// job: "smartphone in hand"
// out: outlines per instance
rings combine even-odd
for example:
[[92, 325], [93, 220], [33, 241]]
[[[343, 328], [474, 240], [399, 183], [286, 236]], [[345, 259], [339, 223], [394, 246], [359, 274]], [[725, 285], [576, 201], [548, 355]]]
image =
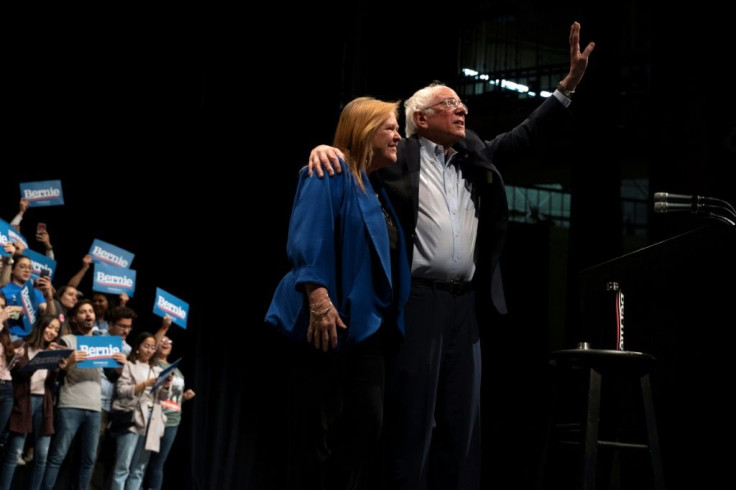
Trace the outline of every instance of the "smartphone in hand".
[[45, 232], [47, 231], [47, 227], [46, 223], [40, 222], [37, 224], [36, 234], [40, 233], [41, 232]]
[[[50, 271], [47, 269], [42, 269], [39, 275], [39, 279], [42, 278], [46, 277], [46, 278], [50, 277]], [[37, 278], [34, 282], [34, 287], [38, 287], [39, 286], [39, 282]]]

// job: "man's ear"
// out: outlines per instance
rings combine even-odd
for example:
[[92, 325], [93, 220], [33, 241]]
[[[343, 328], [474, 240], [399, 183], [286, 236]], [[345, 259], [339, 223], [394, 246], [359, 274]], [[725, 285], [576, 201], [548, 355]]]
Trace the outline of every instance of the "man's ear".
[[426, 114], [422, 111], [415, 111], [413, 114], [413, 118], [414, 122], [418, 128], [419, 127], [426, 128], [428, 124]]

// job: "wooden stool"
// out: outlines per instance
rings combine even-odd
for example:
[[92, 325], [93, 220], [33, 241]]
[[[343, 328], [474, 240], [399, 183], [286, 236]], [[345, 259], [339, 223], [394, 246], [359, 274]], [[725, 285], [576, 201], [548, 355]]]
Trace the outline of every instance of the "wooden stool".
[[[617, 450], [648, 450], [655, 490], [664, 490], [665, 487], [652, 394], [650, 374], [655, 359], [651, 355], [639, 352], [580, 348], [555, 351], [550, 355], [550, 364], [555, 370], [557, 385], [552, 395], [547, 432], [542, 452], [537, 484], [538, 489], [544, 488], [547, 462], [552, 443], [582, 445], [582, 458], [578, 484], [582, 490], [595, 490], [598, 461], [598, 448], [607, 447]], [[638, 379], [643, 404], [644, 422], [646, 429], [646, 443], [621, 441], [617, 434], [614, 440], [600, 439], [599, 428], [601, 409], [602, 382], [604, 377], [609, 381], [620, 380], [629, 383]], [[582, 378], [587, 378], [587, 392], [583, 409], [584, 415], [571, 424], [559, 424], [557, 419], [560, 415], [560, 397], [559, 392], [560, 382], [574, 373], [579, 373]], [[618, 422], [613, 425], [616, 433], [622, 428]], [[565, 440], [564, 434], [575, 437]]]

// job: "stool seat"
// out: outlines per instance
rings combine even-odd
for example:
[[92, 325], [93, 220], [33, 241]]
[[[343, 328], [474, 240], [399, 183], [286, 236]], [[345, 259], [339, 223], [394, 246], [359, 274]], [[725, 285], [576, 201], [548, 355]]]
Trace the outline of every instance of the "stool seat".
[[640, 376], [650, 371], [655, 361], [653, 356], [642, 352], [601, 349], [566, 349], [553, 352], [550, 356], [550, 365], [558, 367], [568, 367], [573, 369], [592, 368], [602, 373], [609, 372], [620, 374]]
[[[594, 490], [596, 485], [598, 458], [598, 448], [605, 447], [620, 450], [648, 450], [651, 465], [654, 488], [660, 490], [665, 488], [652, 395], [650, 374], [655, 361], [655, 357], [642, 352], [601, 349], [578, 348], [553, 351], [549, 357], [549, 365], [553, 368], [558, 380], [572, 372], [579, 372], [584, 374], [587, 382], [585, 394], [585, 406], [581, 407], [584, 413], [575, 424], [558, 424], [558, 393], [554, 392], [551, 398], [547, 431], [538, 476], [537, 489], [544, 489], [544, 476], [548, 453], [553, 442], [578, 445], [582, 448], [578, 488], [585, 490]], [[646, 443], [621, 440], [617, 437], [609, 440], [599, 438], [599, 426], [600, 422], [602, 381], [604, 377], [629, 381], [637, 380], [641, 393], [646, 431]], [[569, 438], [554, 440], [558, 431], [564, 431], [568, 436], [572, 433], [576, 433], [580, 436], [571, 442]]]

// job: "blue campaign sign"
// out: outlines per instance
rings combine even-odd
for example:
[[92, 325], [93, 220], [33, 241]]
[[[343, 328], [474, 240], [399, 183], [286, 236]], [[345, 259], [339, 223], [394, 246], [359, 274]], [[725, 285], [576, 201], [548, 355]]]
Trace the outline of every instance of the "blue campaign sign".
[[77, 350], [84, 350], [87, 354], [87, 358], [83, 361], [77, 364], [77, 368], [118, 368], [122, 366], [113, 359], [113, 354], [123, 352], [122, 343], [122, 337], [118, 336], [76, 336], [77, 344]]
[[18, 370], [22, 372], [34, 371], [40, 369], [58, 369], [61, 361], [65, 359], [74, 352], [72, 349], [58, 349], [56, 350], [44, 350], [39, 352], [25, 365]]
[[22, 319], [24, 330], [29, 335], [32, 329], [36, 322], [38, 309], [39, 306], [36, 301], [36, 295], [32, 293], [33, 283], [29, 279], [20, 290], [20, 297], [19, 302], [23, 309]]
[[53, 280], [54, 273], [57, 265], [56, 261], [44, 255], [30, 249], [27, 249], [22, 253], [31, 260], [32, 266], [32, 271], [31, 280], [35, 281], [39, 276], [43, 270], [48, 271], [50, 280]]
[[53, 206], [63, 205], [64, 203], [62, 188], [60, 180], [53, 180], [49, 181], [41, 181], [20, 183], [20, 189], [21, 197], [27, 200], [30, 207]]
[[129, 268], [134, 258], [134, 254], [123, 249], [98, 239], [95, 239], [90, 247], [89, 254], [94, 262], [117, 267]]
[[9, 225], [8, 234], [12, 242], [22, 244], [23, 248], [27, 250], [29, 248], [27, 240], [14, 228]]
[[10, 232], [12, 226], [8, 223], [1, 219], [0, 220], [0, 255], [7, 257], [11, 255], [4, 250], [4, 245], [9, 242], [12, 242]]
[[162, 317], [169, 316], [172, 318], [172, 322], [184, 329], [186, 329], [189, 306], [187, 303], [159, 288], [156, 288], [156, 297], [154, 302], [153, 313]]
[[179, 358], [164, 369], [160, 373], [151, 389], [151, 392], [154, 393], [166, 382], [169, 375], [178, 365], [181, 362], [182, 358]]
[[136, 270], [111, 266], [100, 263], [94, 264], [93, 283], [93, 291], [108, 293], [118, 295], [125, 293], [132, 298], [134, 294], [136, 281]]

